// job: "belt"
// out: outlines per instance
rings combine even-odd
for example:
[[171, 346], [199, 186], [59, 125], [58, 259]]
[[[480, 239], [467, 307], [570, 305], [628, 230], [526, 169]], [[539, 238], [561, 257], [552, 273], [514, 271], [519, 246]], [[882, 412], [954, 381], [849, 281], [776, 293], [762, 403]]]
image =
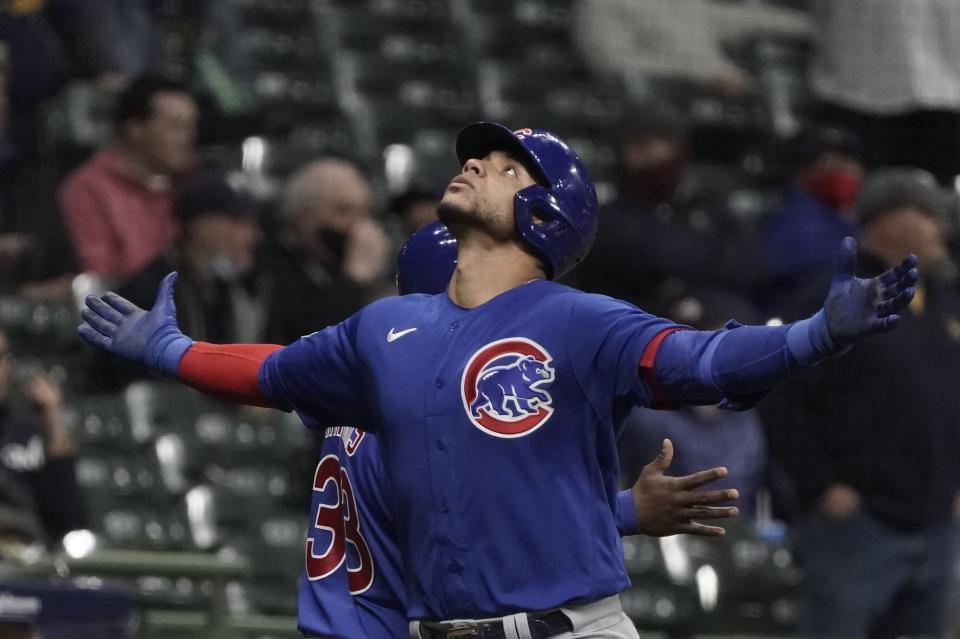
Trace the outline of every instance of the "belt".
[[[507, 635], [504, 629], [502, 618], [487, 621], [442, 623], [438, 622], [420, 622], [420, 636], [425, 639], [506, 639]], [[546, 639], [567, 632], [572, 632], [573, 625], [569, 618], [560, 610], [555, 610], [550, 612], [540, 613], [527, 613], [526, 616], [532, 639]]]

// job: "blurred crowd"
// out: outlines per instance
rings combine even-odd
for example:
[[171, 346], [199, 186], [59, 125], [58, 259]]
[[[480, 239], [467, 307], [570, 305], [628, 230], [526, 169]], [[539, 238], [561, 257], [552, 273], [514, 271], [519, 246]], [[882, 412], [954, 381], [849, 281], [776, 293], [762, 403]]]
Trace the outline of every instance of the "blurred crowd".
[[[707, 407], [632, 412], [621, 440], [623, 482], [628, 486], [669, 435], [676, 445], [676, 475], [724, 464], [730, 471], [725, 483], [740, 490], [741, 515], [757, 527], [784, 520], [803, 575], [798, 626], [806, 637], [939, 636], [946, 627], [953, 587], [955, 522], [960, 512], [960, 396], [952, 386], [960, 376], [960, 281], [957, 277], [956, 178], [960, 171], [960, 5], [952, 0], [856, 0], [777, 3], [694, 0], [579, 0], [565, 16], [576, 48], [569, 51], [596, 79], [623, 87], [621, 114], [602, 131], [614, 154], [613, 172], [606, 176], [599, 234], [591, 254], [568, 278], [572, 286], [617, 297], [699, 329], [796, 321], [820, 309], [843, 237], [859, 238], [859, 274], [875, 276], [910, 252], [919, 255], [923, 280], [900, 328], [784, 384], [753, 411], [736, 412]], [[349, 315], [373, 299], [393, 293], [393, 264], [400, 242], [434, 218], [436, 204], [455, 168], [451, 146], [449, 175], [430, 173], [388, 188], [391, 157], [379, 167], [351, 154], [316, 155], [288, 171], [274, 190], [264, 189], [247, 163], [257, 131], [256, 64], [237, 37], [236, 2], [8, 0], [0, 4], [0, 284], [5, 294], [55, 302], [110, 288], [148, 307], [164, 274], [178, 269], [177, 308], [183, 332], [203, 341], [287, 343]], [[60, 418], [62, 395], [47, 374], [15, 374], [6, 338], [1, 338], [0, 360], [0, 541], [55, 540], [67, 530], [88, 526], [80, 495], [69, 499], [72, 445]], [[722, 104], [769, 106], [767, 171], [755, 172], [750, 206], [743, 207], [743, 186], [716, 177], [744, 168], [718, 156], [689, 104], [662, 90], [677, 82]], [[96, 150], [51, 155], [46, 104], [65, 95], [79, 77], [110, 106], [109, 133]], [[775, 77], [753, 72], [737, 51], [757, 38], [801, 43], [806, 67], [805, 102], [783, 111]], [[131, 374], [92, 361], [103, 390]], [[16, 387], [26, 402], [7, 402], [7, 386]], [[224, 146], [237, 150], [244, 163], [225, 161]], [[51, 504], [52, 484], [62, 497]]]

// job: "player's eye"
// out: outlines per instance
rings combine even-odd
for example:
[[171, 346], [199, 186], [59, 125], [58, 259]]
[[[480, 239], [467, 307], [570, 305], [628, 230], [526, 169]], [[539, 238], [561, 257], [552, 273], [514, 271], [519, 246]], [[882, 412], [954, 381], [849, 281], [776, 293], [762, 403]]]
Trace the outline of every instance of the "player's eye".
[[512, 176], [513, 177], [518, 177], [518, 174], [516, 168], [512, 166], [507, 166], [504, 171], [506, 173]]

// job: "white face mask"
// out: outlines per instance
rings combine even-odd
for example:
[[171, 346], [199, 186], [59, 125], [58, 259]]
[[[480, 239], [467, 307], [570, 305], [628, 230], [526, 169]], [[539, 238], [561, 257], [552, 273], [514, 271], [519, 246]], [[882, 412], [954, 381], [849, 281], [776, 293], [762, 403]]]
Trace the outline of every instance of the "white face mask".
[[215, 278], [225, 282], [235, 282], [241, 277], [242, 273], [234, 260], [224, 253], [218, 253], [206, 262], [206, 271]]

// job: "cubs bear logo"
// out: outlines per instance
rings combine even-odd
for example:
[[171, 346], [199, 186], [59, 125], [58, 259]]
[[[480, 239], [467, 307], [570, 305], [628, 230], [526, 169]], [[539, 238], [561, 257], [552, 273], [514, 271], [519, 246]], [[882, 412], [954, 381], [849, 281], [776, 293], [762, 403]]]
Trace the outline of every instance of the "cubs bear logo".
[[543, 388], [555, 380], [555, 372], [551, 366], [552, 358], [542, 346], [526, 338], [514, 337], [493, 342], [481, 348], [472, 355], [465, 367], [461, 383], [461, 393], [464, 409], [472, 423], [486, 433], [497, 437], [512, 438], [529, 434], [544, 424], [554, 412], [552, 395]]

